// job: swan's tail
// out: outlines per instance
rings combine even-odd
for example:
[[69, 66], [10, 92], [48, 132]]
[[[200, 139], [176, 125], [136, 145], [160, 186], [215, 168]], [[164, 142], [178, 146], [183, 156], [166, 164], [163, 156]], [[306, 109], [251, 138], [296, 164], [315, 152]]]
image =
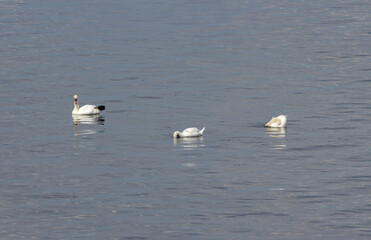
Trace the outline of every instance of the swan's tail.
[[199, 134], [200, 132], [200, 136], [201, 134], [202, 136], [205, 129], [205, 127], [201, 130], [200, 130]]
[[105, 110], [105, 106], [103, 105], [98, 106], [96, 107], [101, 111]]

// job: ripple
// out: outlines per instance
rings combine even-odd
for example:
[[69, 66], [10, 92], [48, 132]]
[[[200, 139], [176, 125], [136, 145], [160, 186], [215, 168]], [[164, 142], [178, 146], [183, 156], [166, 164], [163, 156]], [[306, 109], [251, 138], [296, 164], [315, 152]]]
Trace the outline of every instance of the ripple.
[[283, 213], [278, 213], [267, 211], [263, 211], [259, 212], [255, 212], [243, 213], [227, 214], [223, 214], [225, 217], [230, 218], [235, 218], [251, 216], [273, 216], [278, 217], [289, 216], [289, 214]]
[[137, 96], [134, 98], [141, 99], [162, 99], [162, 97], [156, 96]]
[[65, 199], [78, 198], [78, 196], [74, 194], [55, 193], [46, 193], [44, 194], [38, 194], [28, 195], [27, 197], [31, 198], [46, 199]]

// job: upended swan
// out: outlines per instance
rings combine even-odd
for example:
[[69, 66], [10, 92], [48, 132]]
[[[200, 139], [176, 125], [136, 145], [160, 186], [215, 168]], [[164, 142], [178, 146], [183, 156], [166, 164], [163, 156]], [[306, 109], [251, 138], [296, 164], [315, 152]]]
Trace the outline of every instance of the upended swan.
[[175, 131], [172, 137], [177, 138], [194, 137], [198, 137], [203, 136], [203, 133], [205, 129], [205, 126], [203, 129], [199, 130], [198, 128], [194, 127], [190, 128], [188, 128], [182, 131], [183, 132]]
[[101, 105], [100, 106], [90, 105], [85, 105], [80, 108], [79, 107], [78, 100], [78, 96], [76, 95], [74, 95], [74, 108], [72, 112], [72, 114], [81, 115], [96, 115], [100, 113], [100, 111], [101, 111], [105, 110], [105, 106]]
[[273, 117], [269, 122], [265, 124], [265, 127], [285, 127], [287, 122], [287, 116], [285, 115], [280, 115], [276, 117]]

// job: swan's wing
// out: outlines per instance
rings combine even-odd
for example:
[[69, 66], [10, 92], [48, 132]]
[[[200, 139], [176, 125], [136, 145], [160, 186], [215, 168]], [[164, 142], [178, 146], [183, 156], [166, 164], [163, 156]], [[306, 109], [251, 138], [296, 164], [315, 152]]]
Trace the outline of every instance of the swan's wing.
[[183, 132], [188, 133], [192, 133], [200, 131], [196, 128], [194, 127], [190, 128], [188, 128], [183, 131]]
[[86, 105], [82, 106], [79, 110], [79, 114], [95, 114], [99, 113], [99, 111], [95, 105]]
[[276, 127], [280, 125], [281, 124], [281, 120], [278, 118], [273, 118], [264, 126], [269, 127]]
[[193, 127], [192, 128], [188, 128], [183, 131], [182, 134], [185, 136], [194, 136], [199, 134], [199, 130], [197, 128]]

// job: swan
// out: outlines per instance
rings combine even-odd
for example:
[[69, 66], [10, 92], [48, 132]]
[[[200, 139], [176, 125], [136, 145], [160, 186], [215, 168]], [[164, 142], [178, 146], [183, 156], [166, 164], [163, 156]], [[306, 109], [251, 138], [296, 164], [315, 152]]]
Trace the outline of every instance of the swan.
[[81, 115], [95, 115], [101, 113], [99, 112], [105, 110], [105, 106], [101, 105], [100, 106], [90, 105], [85, 105], [80, 108], [79, 107], [78, 100], [78, 96], [76, 95], [74, 95], [74, 108], [72, 112], [72, 114]]
[[285, 115], [279, 115], [281, 116], [273, 117], [272, 118], [269, 122], [265, 124], [265, 127], [285, 127], [287, 122], [287, 116]]
[[205, 126], [203, 129], [199, 130], [198, 128], [193, 127], [191, 128], [187, 128], [181, 132], [177, 131], [174, 132], [173, 137], [175, 138], [192, 137], [198, 137], [202, 136], [205, 129]]

